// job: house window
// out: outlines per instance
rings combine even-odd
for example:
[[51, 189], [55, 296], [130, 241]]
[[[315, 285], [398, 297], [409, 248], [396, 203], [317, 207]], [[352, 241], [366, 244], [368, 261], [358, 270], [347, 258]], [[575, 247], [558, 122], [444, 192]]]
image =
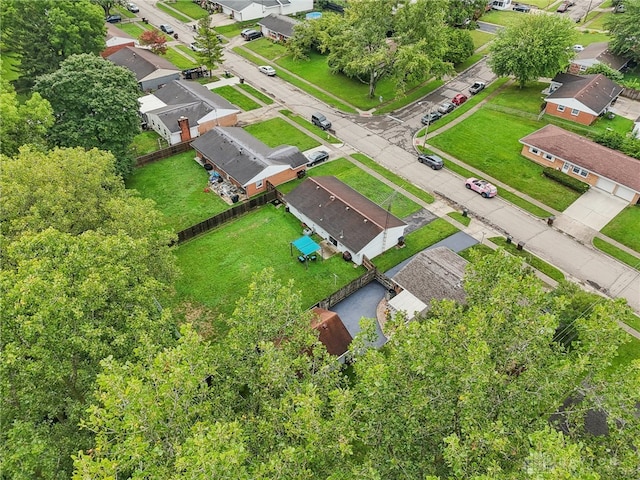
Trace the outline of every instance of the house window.
[[580, 112], [579, 111], [579, 110], [574, 108], [574, 109], [571, 110], [571, 115], [576, 116], [578, 116]]
[[259, 189], [263, 187], [263, 180], [261, 179], [256, 182], [256, 188]]
[[564, 112], [565, 108], [566, 107], [562, 105], [558, 105], [557, 108], [558, 111], [560, 112]]
[[545, 153], [543, 156], [546, 160], [553, 161], [553, 156], [551, 154]]
[[535, 148], [531, 147], [529, 148], [529, 152], [534, 154], [537, 155], [539, 154], [539, 150]]
[[587, 69], [588, 68], [584, 65], [582, 65], [579, 67], [579, 71], [582, 72], [586, 71]]
[[577, 166], [573, 166], [572, 171], [575, 174], [579, 175], [583, 177], [587, 177], [588, 173], [587, 171]]

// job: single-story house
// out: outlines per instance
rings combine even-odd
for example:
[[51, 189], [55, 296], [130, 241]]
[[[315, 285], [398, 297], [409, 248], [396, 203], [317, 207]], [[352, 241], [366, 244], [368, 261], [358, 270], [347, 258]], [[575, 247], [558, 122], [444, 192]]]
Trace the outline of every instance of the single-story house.
[[278, 41], [287, 41], [293, 34], [294, 26], [299, 23], [297, 20], [283, 15], [275, 14], [270, 14], [257, 22], [261, 29], [263, 36]]
[[290, 15], [302, 12], [311, 11], [313, 8], [313, 0], [208, 0], [210, 10], [222, 13], [238, 21], [245, 21], [263, 18], [271, 13], [283, 15]]
[[126, 46], [133, 47], [138, 46], [138, 41], [111, 23], [107, 23], [107, 27], [106, 48], [99, 54], [104, 58], [106, 58], [117, 51]]
[[105, 58], [117, 65], [124, 67], [132, 71], [138, 81], [141, 90], [145, 91], [154, 90], [174, 80], [180, 80], [180, 70], [167, 60], [153, 53], [149, 50], [135, 47], [125, 46], [112, 54]]
[[489, 2], [489, 4], [492, 9], [499, 10], [510, 10], [512, 7], [512, 0], [493, 0]]
[[315, 330], [319, 332], [319, 340], [323, 343], [330, 354], [340, 356], [346, 352], [353, 338], [345, 326], [337, 313], [317, 307], [312, 308], [313, 316], [311, 325]]
[[216, 127], [192, 141], [191, 145], [196, 151], [196, 155], [204, 165], [208, 165], [223, 178], [244, 191], [247, 196], [252, 196], [266, 190], [268, 182], [275, 186], [296, 178], [303, 176], [308, 160], [297, 147], [285, 145], [271, 148], [261, 142], [243, 129], [238, 127]]
[[400, 270], [394, 275], [393, 279], [403, 290], [388, 301], [388, 306], [392, 313], [403, 311], [408, 320], [427, 311], [430, 307], [430, 303], [434, 300], [450, 299], [462, 304], [466, 303], [466, 294], [463, 287], [463, 278], [468, 261], [446, 247], [437, 247], [419, 252]]
[[180, 80], [173, 80], [152, 94], [139, 98], [140, 112], [147, 125], [168, 141], [171, 145], [197, 137], [217, 126], [233, 126], [237, 124], [237, 116], [240, 110], [222, 97], [214, 93], [199, 83]]
[[597, 42], [586, 46], [583, 50], [578, 53], [572, 61], [569, 67], [569, 73], [576, 74], [586, 71], [588, 68], [598, 64], [603, 64], [608, 66], [614, 70], [618, 71], [628, 64], [629, 60], [615, 54], [610, 51], [608, 42]]
[[350, 258], [357, 264], [362, 264], [364, 255], [370, 259], [403, 242], [406, 224], [385, 209], [377, 205], [333, 176], [322, 176], [308, 178], [283, 198], [291, 212], [312, 231], [333, 244], [346, 258]]
[[632, 204], [637, 204], [640, 200], [640, 161], [624, 154], [591, 141], [581, 136], [550, 124], [519, 140], [523, 145], [522, 154], [529, 159], [543, 166], [554, 168], [598, 188], [628, 201]]
[[545, 100], [546, 102], [545, 113], [554, 116], [562, 118], [585, 125], [590, 125], [600, 116], [605, 114], [621, 93], [623, 88], [602, 74], [592, 75], [577, 75], [562, 73], [552, 79], [548, 95]]

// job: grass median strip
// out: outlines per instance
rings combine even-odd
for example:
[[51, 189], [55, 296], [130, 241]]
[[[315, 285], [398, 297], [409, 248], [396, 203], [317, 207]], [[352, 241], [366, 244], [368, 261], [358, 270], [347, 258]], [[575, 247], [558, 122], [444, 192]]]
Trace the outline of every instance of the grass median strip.
[[622, 211], [601, 230], [602, 233], [622, 244], [640, 253], [640, 205], [626, 206]]
[[179, 21], [185, 23], [192, 21], [192, 19], [184, 15], [169, 7], [161, 2], [156, 2], [155, 5], [156, 7], [174, 18]]
[[523, 249], [520, 251], [514, 243], [507, 243], [506, 239], [502, 237], [492, 237], [488, 239], [493, 243], [503, 248], [512, 255], [523, 258], [530, 266], [559, 282], [565, 279], [564, 275], [560, 270], [544, 261], [538, 257], [530, 253]]
[[464, 215], [459, 212], [450, 212], [446, 214], [453, 219], [466, 226], [468, 226], [469, 225], [471, 220], [470, 217]]
[[239, 90], [231, 86], [223, 86], [211, 90], [215, 93], [221, 96], [239, 108], [244, 111], [248, 111], [260, 108], [262, 106], [244, 94]]
[[640, 259], [597, 237], [593, 237], [593, 244], [596, 248], [609, 255], [624, 263], [632, 268], [640, 271]]
[[285, 144], [298, 147], [302, 152], [320, 146], [321, 144], [281, 118], [275, 118], [246, 126], [245, 130], [257, 138], [268, 146], [272, 148]]
[[266, 105], [270, 105], [274, 103], [273, 99], [259, 91], [257, 89], [246, 83], [238, 84], [236, 86], [241, 89], [245, 91], [251, 95], [259, 100]]
[[307, 130], [313, 133], [317, 136], [322, 138], [326, 138], [327, 141], [332, 144], [342, 144], [341, 140], [338, 139], [324, 130], [318, 127], [301, 117], [288, 110], [284, 109], [279, 111], [280, 113], [296, 123]]

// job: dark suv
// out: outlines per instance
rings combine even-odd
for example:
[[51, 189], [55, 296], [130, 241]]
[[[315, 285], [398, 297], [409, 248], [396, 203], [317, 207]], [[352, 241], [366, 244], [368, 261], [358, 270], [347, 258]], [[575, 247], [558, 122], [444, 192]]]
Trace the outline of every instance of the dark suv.
[[111, 23], [117, 23], [121, 22], [121, 16], [117, 14], [113, 14], [115, 15], [110, 15], [106, 18], [106, 22]]
[[527, 5], [517, 4], [511, 9], [514, 11], [525, 13], [529, 13], [531, 9], [532, 8]]
[[312, 123], [317, 126], [324, 130], [328, 130], [332, 127], [332, 123], [323, 115], [319, 113], [316, 113], [312, 114], [311, 119]]
[[419, 162], [425, 164], [433, 169], [433, 170], [442, 169], [444, 165], [444, 162], [442, 158], [436, 155], [432, 154], [421, 154], [417, 157]]

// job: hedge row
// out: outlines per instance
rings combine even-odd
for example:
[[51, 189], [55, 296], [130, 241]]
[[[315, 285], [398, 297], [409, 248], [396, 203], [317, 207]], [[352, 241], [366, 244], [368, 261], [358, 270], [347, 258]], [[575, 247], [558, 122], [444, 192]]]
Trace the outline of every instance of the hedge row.
[[577, 179], [558, 170], [548, 167], [544, 167], [543, 173], [545, 176], [554, 180], [561, 184], [566, 186], [571, 189], [580, 193], [585, 193], [590, 187], [590, 185]]

